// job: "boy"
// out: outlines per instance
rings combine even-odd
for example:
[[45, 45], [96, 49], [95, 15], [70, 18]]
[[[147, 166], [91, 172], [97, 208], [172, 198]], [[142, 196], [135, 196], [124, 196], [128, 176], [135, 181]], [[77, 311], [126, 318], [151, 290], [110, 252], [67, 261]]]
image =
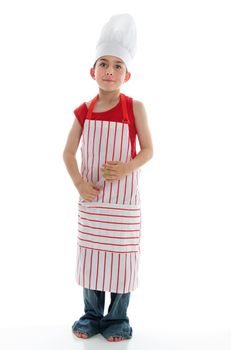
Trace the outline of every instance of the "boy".
[[[135, 24], [132, 17], [127, 14], [113, 16], [103, 28], [96, 49], [95, 63], [89, 72], [98, 85], [99, 93], [95, 98], [87, 103], [82, 104], [74, 110], [75, 118], [73, 125], [69, 133], [63, 156], [67, 169], [80, 195], [78, 206], [79, 210], [79, 225], [76, 276], [77, 283], [83, 287], [85, 314], [73, 324], [72, 331], [78, 337], [85, 339], [100, 333], [109, 341], [119, 341], [132, 338], [132, 328], [129, 324], [127, 313], [130, 296], [130, 292], [137, 288], [138, 284], [139, 249], [141, 221], [141, 215], [139, 189], [139, 168], [153, 157], [153, 146], [144, 107], [142, 103], [120, 93], [121, 86], [130, 79], [129, 65], [135, 53], [136, 43], [136, 33]], [[82, 135], [82, 162], [80, 175], [75, 157], [80, 141]], [[111, 293], [111, 303], [108, 310], [108, 314], [104, 317], [105, 290]], [[138, 135], [141, 151], [136, 155], [136, 135]]]

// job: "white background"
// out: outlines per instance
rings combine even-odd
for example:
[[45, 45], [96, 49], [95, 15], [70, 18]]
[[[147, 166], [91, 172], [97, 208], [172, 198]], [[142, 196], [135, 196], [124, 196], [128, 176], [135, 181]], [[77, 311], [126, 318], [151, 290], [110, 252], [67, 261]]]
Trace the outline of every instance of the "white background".
[[99, 90], [89, 74], [95, 52], [95, 47], [102, 25], [114, 14], [128, 12], [135, 18], [138, 34], [138, 50], [131, 69], [132, 79], [120, 90], [145, 104], [154, 146], [154, 157], [141, 169], [142, 234], [139, 288], [132, 293], [128, 313], [134, 332], [150, 329], [151, 333], [184, 331], [219, 332], [231, 333], [231, 289], [230, 270], [231, 264], [230, 243], [231, 227], [230, 220], [231, 208], [230, 125], [231, 111], [230, 100], [231, 92], [230, 1], [119, 1], [39, 1], [1, 1], [0, 10], [1, 61], [0, 68], [0, 133], [1, 171], [0, 194], [1, 208], [0, 235], [0, 267], [1, 271], [0, 324], [1, 328], [36, 326], [71, 326], [83, 313], [82, 288], [75, 283], [76, 244], [77, 240], [77, 211], [78, 193], [67, 172], [62, 156], [67, 136], [74, 119], [73, 110], [84, 101], [89, 101]]

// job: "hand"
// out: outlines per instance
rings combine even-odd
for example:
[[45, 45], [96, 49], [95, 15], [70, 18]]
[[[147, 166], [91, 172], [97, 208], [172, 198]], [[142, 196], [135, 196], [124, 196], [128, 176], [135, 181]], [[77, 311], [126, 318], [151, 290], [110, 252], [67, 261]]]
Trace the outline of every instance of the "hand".
[[128, 163], [126, 163], [119, 161], [108, 161], [102, 166], [101, 171], [103, 172], [103, 176], [105, 179], [106, 180], [111, 181], [115, 180], [119, 180], [124, 176], [128, 175], [129, 174], [129, 170]]
[[83, 180], [83, 181], [80, 182], [80, 184], [78, 184], [77, 189], [81, 197], [86, 201], [91, 201], [98, 195], [99, 195], [103, 188], [98, 188], [94, 187], [94, 185], [92, 181], [87, 182]]

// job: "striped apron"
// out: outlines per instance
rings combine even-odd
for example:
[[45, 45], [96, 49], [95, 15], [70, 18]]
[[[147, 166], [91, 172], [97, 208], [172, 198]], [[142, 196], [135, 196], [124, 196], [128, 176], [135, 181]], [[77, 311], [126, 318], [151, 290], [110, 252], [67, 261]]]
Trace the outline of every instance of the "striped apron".
[[103, 188], [100, 194], [91, 202], [85, 201], [80, 195], [78, 205], [78, 232], [77, 249], [76, 270], [75, 274], [77, 283], [85, 288], [116, 293], [127, 293], [137, 288], [138, 284], [138, 272], [140, 249], [141, 216], [139, 188], [138, 188], [140, 169], [135, 170], [118, 180], [109, 181], [104, 179], [100, 169], [106, 161], [119, 161], [127, 163], [131, 160], [131, 143], [129, 135], [129, 119], [127, 111], [126, 98], [123, 94], [119, 94], [122, 105], [123, 117], [122, 122], [91, 120], [92, 113], [98, 94], [91, 102], [82, 132], [82, 140], [81, 153], [82, 157], [81, 176], [86, 181], [92, 181], [96, 188]]

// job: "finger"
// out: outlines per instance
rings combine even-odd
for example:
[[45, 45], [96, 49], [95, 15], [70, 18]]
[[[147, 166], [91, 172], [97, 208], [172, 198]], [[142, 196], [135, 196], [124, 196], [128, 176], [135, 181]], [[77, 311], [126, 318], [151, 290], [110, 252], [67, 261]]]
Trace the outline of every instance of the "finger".
[[117, 177], [117, 173], [108, 173], [110, 174], [103, 176], [106, 178], [111, 178], [109, 179], [116, 177]]
[[119, 175], [117, 174], [112, 175], [104, 176], [104, 179], [107, 180], [115, 180], [119, 179]]
[[109, 169], [113, 169], [112, 168], [108, 166], [104, 166], [100, 169], [104, 172], [105, 172], [109, 170]]
[[107, 164], [115, 165], [119, 163], [118, 161], [108, 161], [104, 164], [108, 165]]
[[118, 168], [115, 168], [114, 166], [112, 167], [108, 168], [110, 167], [108, 167], [104, 169], [104, 172], [107, 173], [114, 173], [118, 171]]
[[115, 176], [115, 174], [110, 173], [104, 176], [107, 178], [110, 178]]
[[116, 168], [114, 167], [118, 167], [118, 164], [114, 164], [116, 165], [108, 165], [104, 167], [104, 170], [112, 170]]
[[98, 192], [99, 194], [102, 190], [103, 189], [99, 189], [95, 191], [91, 194], [94, 195], [98, 195]]

